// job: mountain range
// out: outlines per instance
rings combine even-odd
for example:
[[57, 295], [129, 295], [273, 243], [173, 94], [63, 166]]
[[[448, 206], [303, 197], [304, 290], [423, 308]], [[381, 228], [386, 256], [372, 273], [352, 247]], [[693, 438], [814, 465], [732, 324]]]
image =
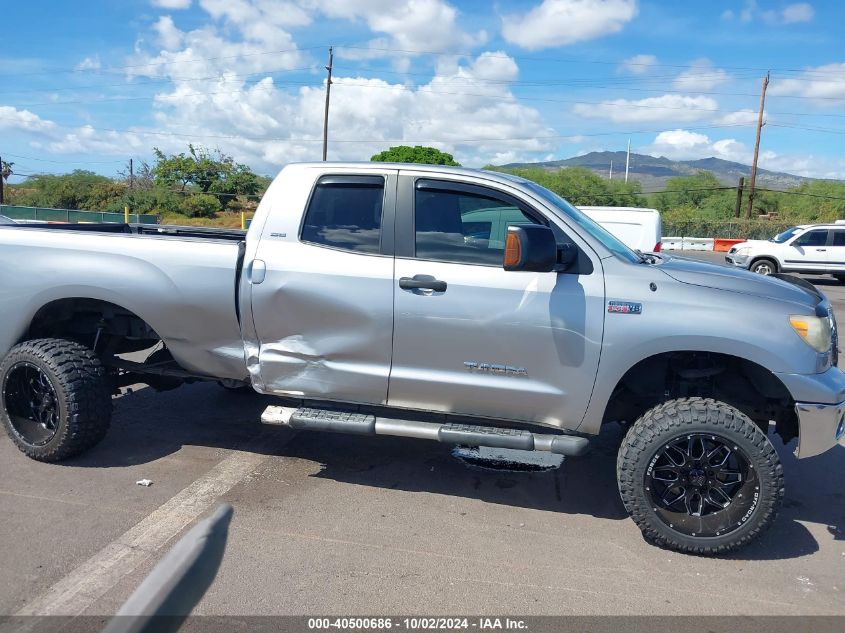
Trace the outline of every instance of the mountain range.
[[[703, 170], [712, 172], [725, 186], [735, 186], [742, 175], [746, 178], [746, 188], [750, 179], [751, 166], [714, 157], [695, 160], [677, 161], [666, 158], [634, 153], [630, 153], [629, 180], [636, 180], [641, 183], [644, 191], [658, 191], [664, 188], [669, 178], [692, 175]], [[613, 166], [613, 179], [624, 179], [626, 152], [622, 151], [614, 152], [595, 152], [560, 160], [532, 163], [510, 163], [503, 167], [536, 167], [551, 170], [567, 167], [584, 167], [606, 178], [609, 177], [611, 162]], [[757, 168], [757, 187], [782, 190], [790, 188], [812, 179], [791, 174]]]

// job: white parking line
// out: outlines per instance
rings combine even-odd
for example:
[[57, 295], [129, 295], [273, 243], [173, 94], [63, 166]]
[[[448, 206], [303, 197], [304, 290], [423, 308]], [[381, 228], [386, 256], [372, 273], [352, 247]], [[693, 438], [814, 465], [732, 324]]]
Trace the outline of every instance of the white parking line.
[[[126, 576], [137, 568], [214, 504], [217, 499], [255, 470], [269, 456], [250, 452], [235, 451], [230, 455], [138, 523], [19, 610], [14, 616], [53, 615], [77, 615], [82, 613]], [[32, 625], [37, 626], [38, 620], [32, 619]]]

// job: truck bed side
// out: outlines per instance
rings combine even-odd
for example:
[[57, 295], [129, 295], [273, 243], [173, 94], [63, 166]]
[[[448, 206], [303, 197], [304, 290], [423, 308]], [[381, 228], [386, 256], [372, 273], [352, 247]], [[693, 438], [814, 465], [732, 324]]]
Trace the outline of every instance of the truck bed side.
[[29, 227], [3, 227], [0, 233], [0, 356], [25, 336], [36, 314], [50, 303], [65, 299], [92, 299], [111, 303], [131, 312], [145, 321], [167, 345], [176, 360], [188, 371], [219, 378], [243, 379], [247, 375], [236, 310], [235, 279], [239, 258], [239, 243], [230, 236], [190, 236], [156, 233], [108, 233], [100, 231], [76, 231]]

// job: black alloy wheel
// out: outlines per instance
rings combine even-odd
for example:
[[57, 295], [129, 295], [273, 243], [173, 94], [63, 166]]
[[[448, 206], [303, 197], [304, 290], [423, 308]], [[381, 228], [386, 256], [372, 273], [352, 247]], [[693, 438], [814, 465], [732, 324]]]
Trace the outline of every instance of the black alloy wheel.
[[56, 390], [46, 373], [34, 364], [25, 361], [14, 364], [6, 374], [3, 384], [3, 393], [6, 411], [12, 431], [28, 444], [34, 446], [44, 446], [55, 436], [58, 430], [60, 415], [59, 402]]
[[655, 454], [645, 475], [645, 486], [654, 505], [654, 510], [660, 520], [672, 529], [691, 537], [711, 537], [725, 535], [741, 527], [745, 519], [753, 513], [759, 498], [759, 480], [751, 462], [739, 446], [727, 439], [717, 435], [697, 433], [682, 436], [662, 446]]

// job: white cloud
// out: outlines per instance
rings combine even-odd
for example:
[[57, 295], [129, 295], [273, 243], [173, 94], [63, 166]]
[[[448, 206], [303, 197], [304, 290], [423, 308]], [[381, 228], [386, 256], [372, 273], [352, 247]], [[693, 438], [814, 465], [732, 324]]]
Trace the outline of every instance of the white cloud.
[[638, 54], [623, 61], [619, 68], [620, 71], [627, 72], [634, 75], [641, 75], [647, 73], [652, 66], [657, 63], [657, 59], [654, 55], [646, 54]]
[[19, 110], [14, 107], [8, 106], [0, 106], [0, 129], [11, 130], [23, 130], [33, 132], [47, 132], [55, 129], [56, 125], [54, 122], [43, 119], [29, 110]]
[[152, 26], [158, 36], [158, 41], [165, 50], [176, 50], [182, 43], [182, 32], [176, 28], [173, 19], [169, 16], [161, 16], [157, 22]]
[[675, 160], [691, 160], [712, 157], [738, 162], [748, 162], [751, 158], [750, 152], [742, 143], [731, 138], [723, 139], [713, 142], [707, 135], [682, 129], [677, 129], [660, 132], [646, 149], [647, 153], [658, 156], [663, 156]]
[[[521, 105], [505, 84], [479, 84], [479, 80], [511, 80], [519, 74], [515, 61], [501, 52], [487, 52], [468, 62], [439, 70], [429, 83], [416, 87], [366, 77], [337, 75], [333, 79], [330, 119], [329, 155], [333, 159], [364, 160], [392, 144], [431, 144], [453, 154], [464, 164], [482, 164], [492, 161], [523, 160], [536, 152], [551, 152], [558, 144], [546, 137], [555, 135], [535, 109]], [[320, 159], [324, 92], [323, 85], [306, 86], [291, 94], [268, 77], [253, 85], [240, 84], [237, 90], [222, 79], [217, 94], [197, 94], [194, 86], [182, 85], [156, 99], [157, 130], [195, 134], [200, 142], [205, 134], [211, 139], [208, 143], [225, 145], [226, 150], [257, 169], [272, 172], [290, 161]], [[183, 148], [185, 140], [161, 138], [156, 144], [162, 147]], [[219, 135], [230, 137], [223, 141], [212, 138]], [[472, 86], [468, 94], [461, 84]], [[469, 139], [489, 139], [472, 143]]]
[[99, 55], [95, 55], [84, 58], [79, 64], [78, 63], [75, 67], [76, 70], [99, 70], [101, 67], [101, 61]]
[[677, 76], [674, 81], [674, 87], [679, 90], [692, 92], [709, 90], [729, 81], [730, 77], [728, 73], [721, 69], [715, 68], [711, 61], [705, 58], [701, 58], [691, 62], [689, 69], [684, 71]]
[[[657, 135], [652, 143], [643, 150], [647, 154], [665, 157], [676, 160], [693, 160], [714, 157], [747, 165], [751, 163], [753, 156], [752, 148], [733, 138], [727, 138], [713, 141], [707, 135], [682, 129], [662, 131]], [[760, 168], [772, 171], [784, 172], [807, 177], [841, 179], [845, 177], [845, 160], [809, 155], [782, 154], [769, 150], [764, 150], [759, 154], [758, 164]]]
[[26, 132], [30, 146], [51, 153], [83, 153], [87, 152], [125, 155], [127, 148], [149, 150], [150, 142], [142, 143], [140, 136], [134, 133], [112, 132], [96, 130], [89, 126], [74, 128], [65, 128], [50, 120], [44, 119], [29, 110], [19, 110], [10, 106], [0, 106], [0, 130]]
[[[360, 0], [356, 4], [322, 0], [300, 0], [296, 4], [277, 0], [197, 0], [213, 21], [192, 30], [183, 30], [167, 15], [153, 25], [155, 51], [145, 52], [144, 40], [139, 43], [130, 74], [169, 77], [172, 83], [154, 97], [153, 115], [157, 137], [135, 128], [130, 143], [137, 138], [168, 151], [181, 150], [188, 141], [218, 146], [259, 171], [274, 172], [286, 162], [320, 158], [325, 88], [320, 60], [299, 52], [289, 30], [321, 16], [332, 19], [364, 22], [376, 36], [373, 47], [419, 50], [454, 50], [456, 55], [438, 57], [433, 79], [421, 86], [386, 81], [343, 71], [343, 64], [336, 65], [332, 89], [329, 154], [332, 159], [366, 159], [393, 143], [430, 143], [456, 155], [462, 163], [483, 164], [492, 160], [523, 160], [538, 152], [549, 153], [558, 147], [553, 128], [546, 126], [537, 110], [520, 104], [506, 84], [519, 76], [516, 62], [502, 51], [489, 51], [463, 62], [457, 52], [477, 45], [485, 37], [483, 33], [468, 33], [459, 26], [459, 12], [445, 0]], [[314, 84], [296, 89], [284, 86], [284, 77], [277, 79], [261, 74], [308, 65], [315, 64]], [[58, 152], [76, 142], [91, 142], [86, 132], [77, 130], [74, 137], [52, 147]], [[363, 59], [385, 54], [375, 50], [345, 49]], [[410, 55], [394, 59], [394, 68], [407, 70]], [[289, 51], [265, 56], [266, 50]], [[468, 139], [489, 139], [478, 142], [464, 142]]]
[[812, 6], [808, 3], [797, 3], [786, 6], [782, 12], [782, 18], [784, 23], [810, 22], [813, 19], [815, 12]]
[[125, 155], [127, 150], [142, 151], [149, 151], [149, 137], [143, 139], [144, 135], [134, 132], [119, 132], [98, 130], [89, 125], [85, 125], [64, 134], [59, 138], [43, 145], [46, 150], [53, 153], [95, 153], [119, 155]]
[[156, 7], [173, 10], [182, 10], [187, 9], [192, 5], [192, 0], [152, 0], [152, 5]]
[[[815, 15], [815, 10], [811, 4], [804, 2], [789, 4], [780, 9], [761, 10], [755, 0], [747, 0], [739, 15], [740, 20], [747, 23], [759, 18], [771, 25], [784, 25], [798, 23], [804, 23], [812, 21]], [[733, 20], [735, 13], [731, 10], [727, 10], [722, 13], [722, 19]]]
[[354, 2], [340, 2], [336, 0], [306, 0], [306, 4], [313, 7], [327, 17], [336, 19], [363, 20], [372, 32], [387, 35], [389, 40], [378, 39], [371, 43], [374, 48], [385, 47], [402, 49], [408, 51], [459, 51], [469, 49], [486, 41], [488, 35], [482, 30], [472, 34], [461, 29], [458, 24], [458, 11], [445, 0], [410, 0], [403, 2], [392, 0], [358, 0]]
[[788, 5], [781, 10], [769, 10], [762, 13], [763, 19], [770, 24], [782, 24], [803, 23], [812, 21], [815, 12], [812, 6], [807, 3], [798, 3]]
[[[715, 121], [719, 124], [730, 125], [756, 125], [758, 115], [757, 111], [749, 109], [744, 109], [732, 112], [730, 112], [720, 117]], [[764, 109], [764, 122], [766, 119], [766, 113]]]
[[689, 122], [712, 118], [719, 105], [714, 99], [703, 96], [690, 96], [674, 94], [668, 94], [657, 97], [651, 97], [638, 100], [618, 99], [605, 101], [598, 104], [577, 104], [574, 108], [575, 113], [588, 118], [607, 119], [615, 123], [632, 122], [661, 122], [668, 121]]
[[838, 99], [845, 100], [845, 63], [833, 63], [813, 68], [808, 68], [797, 77], [782, 79], [778, 76], [772, 78], [768, 91], [770, 95], [781, 96], [797, 96], [814, 98], [818, 99], [820, 105], [841, 106], [841, 102], [834, 101]]
[[543, 0], [543, 2], [526, 13], [507, 15], [502, 17], [502, 33], [505, 40], [526, 49], [533, 50], [563, 46], [618, 32], [638, 14], [637, 0]]

